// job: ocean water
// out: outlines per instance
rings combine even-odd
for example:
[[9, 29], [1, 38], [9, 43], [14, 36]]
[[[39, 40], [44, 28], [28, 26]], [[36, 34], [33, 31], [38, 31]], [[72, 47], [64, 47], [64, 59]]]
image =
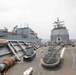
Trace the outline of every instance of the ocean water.
[[42, 39], [42, 43], [46, 43], [51, 40], [49, 39]]
[[74, 43], [76, 40], [76, 39], [71, 39]]
[[[46, 43], [51, 40], [49, 39], [42, 39], [42, 43]], [[70, 39], [71, 41], [76, 42], [76, 39]]]

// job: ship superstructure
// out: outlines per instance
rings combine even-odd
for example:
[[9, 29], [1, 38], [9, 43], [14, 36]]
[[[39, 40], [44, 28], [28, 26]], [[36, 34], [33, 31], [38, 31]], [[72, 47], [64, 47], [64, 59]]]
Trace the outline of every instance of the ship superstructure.
[[54, 27], [51, 31], [51, 37], [50, 35], [51, 41], [52, 42], [61, 43], [59, 42], [68, 43], [69, 41], [69, 34], [67, 29], [64, 25], [64, 21], [60, 21], [58, 17], [57, 16], [57, 20], [58, 21], [54, 22]]
[[41, 40], [37, 35], [37, 33], [36, 33], [30, 28], [29, 27], [19, 28], [16, 26], [15, 26], [12, 31], [13, 32], [8, 32], [8, 29], [7, 28], [3, 29], [0, 30], [0, 39], [11, 40], [21, 40], [30, 41], [34, 41], [40, 44], [41, 44]]

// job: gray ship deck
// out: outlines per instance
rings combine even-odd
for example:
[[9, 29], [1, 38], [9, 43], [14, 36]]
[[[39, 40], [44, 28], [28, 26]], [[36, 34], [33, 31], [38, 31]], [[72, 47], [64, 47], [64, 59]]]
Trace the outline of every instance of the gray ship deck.
[[[44, 54], [45, 52], [46, 54], [46, 52], [48, 48], [49, 47], [42, 47], [37, 50], [37, 54], [35, 59], [33, 61], [29, 62], [22, 62], [18, 64], [10, 69], [9, 68], [8, 75], [23, 75], [23, 72], [29, 68], [30, 67], [34, 68], [33, 69], [33, 74], [31, 75], [76, 75], [76, 47], [68, 46], [65, 51], [64, 56], [64, 61], [63, 59], [62, 67], [61, 68], [56, 70], [46, 69], [41, 66], [41, 64], [40, 60]], [[44, 51], [41, 51], [42, 50]]]

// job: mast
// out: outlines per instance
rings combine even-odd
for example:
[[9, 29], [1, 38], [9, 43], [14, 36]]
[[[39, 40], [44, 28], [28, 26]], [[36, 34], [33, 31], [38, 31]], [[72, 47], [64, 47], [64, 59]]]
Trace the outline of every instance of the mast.
[[57, 17], [57, 21], [56, 21], [53, 23], [55, 28], [58, 28], [63, 27], [64, 23], [63, 25], [64, 21], [60, 21], [59, 18], [60, 17]]

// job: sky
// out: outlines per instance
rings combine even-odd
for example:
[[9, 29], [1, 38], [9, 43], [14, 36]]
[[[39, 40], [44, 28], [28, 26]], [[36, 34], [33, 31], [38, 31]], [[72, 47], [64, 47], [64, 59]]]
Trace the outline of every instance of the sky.
[[76, 39], [76, 34], [75, 36], [76, 32], [76, 0], [0, 0], [0, 29], [3, 29], [4, 27], [8, 28], [9, 31], [12, 31], [15, 26], [18, 25], [18, 27], [27, 27], [27, 23], [28, 25], [31, 29], [32, 29], [38, 34], [39, 38], [46, 39], [50, 39], [51, 30], [52, 30], [54, 25], [53, 24], [56, 20], [58, 16], [61, 21], [65, 21], [65, 23], [64, 23], [68, 30], [70, 37], [70, 39]]

